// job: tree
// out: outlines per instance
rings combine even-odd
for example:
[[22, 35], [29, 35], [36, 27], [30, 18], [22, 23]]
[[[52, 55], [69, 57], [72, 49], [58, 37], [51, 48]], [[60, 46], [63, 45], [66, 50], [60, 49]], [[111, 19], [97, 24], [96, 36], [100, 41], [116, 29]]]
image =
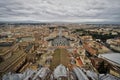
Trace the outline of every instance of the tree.
[[105, 62], [103, 61], [101, 62], [100, 63], [98, 68], [98, 72], [101, 73], [107, 73], [107, 69], [105, 67]]

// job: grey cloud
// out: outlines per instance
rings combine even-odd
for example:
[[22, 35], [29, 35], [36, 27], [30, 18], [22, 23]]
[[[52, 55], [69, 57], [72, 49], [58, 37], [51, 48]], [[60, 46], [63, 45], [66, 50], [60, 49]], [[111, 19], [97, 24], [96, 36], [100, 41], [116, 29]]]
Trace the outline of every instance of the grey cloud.
[[118, 0], [0, 0], [0, 20], [31, 20], [35, 21], [50, 20], [54, 20], [65, 21], [65, 20], [69, 21], [71, 20], [78, 21], [82, 22], [82, 20], [85, 21], [104, 21], [106, 20], [111, 21], [119, 21], [120, 19], [120, 1]]

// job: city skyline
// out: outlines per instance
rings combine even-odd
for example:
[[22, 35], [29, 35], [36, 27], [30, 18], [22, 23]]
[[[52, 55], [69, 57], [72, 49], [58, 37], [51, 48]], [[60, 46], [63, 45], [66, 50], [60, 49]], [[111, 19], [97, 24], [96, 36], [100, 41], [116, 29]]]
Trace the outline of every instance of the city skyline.
[[106, 0], [102, 1], [96, 0], [61, 0], [60, 1], [56, 0], [36, 0], [13, 0], [11, 1], [7, 0], [3, 0], [5, 1], [0, 1], [0, 21], [8, 21], [8, 22], [12, 21], [16, 21], [21, 22], [28, 21], [47, 22], [72, 22], [83, 23], [87, 22], [96, 23], [120, 23], [120, 10], [119, 12], [120, 6], [120, 1], [118, 0]]
[[16, 24], [1, 24], [0, 27], [0, 76], [0, 80], [120, 80], [120, 25], [99, 25], [103, 27], [98, 27], [98, 25], [91, 24], [56, 24], [51, 24]]

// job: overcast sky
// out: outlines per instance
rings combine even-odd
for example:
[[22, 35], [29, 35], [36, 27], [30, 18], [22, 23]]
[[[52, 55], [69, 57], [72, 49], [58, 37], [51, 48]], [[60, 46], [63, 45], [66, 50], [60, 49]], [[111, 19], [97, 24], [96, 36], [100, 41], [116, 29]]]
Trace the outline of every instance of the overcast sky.
[[50, 21], [73, 22], [120, 22], [120, 0], [0, 0], [0, 21], [48, 21], [52, 22]]

